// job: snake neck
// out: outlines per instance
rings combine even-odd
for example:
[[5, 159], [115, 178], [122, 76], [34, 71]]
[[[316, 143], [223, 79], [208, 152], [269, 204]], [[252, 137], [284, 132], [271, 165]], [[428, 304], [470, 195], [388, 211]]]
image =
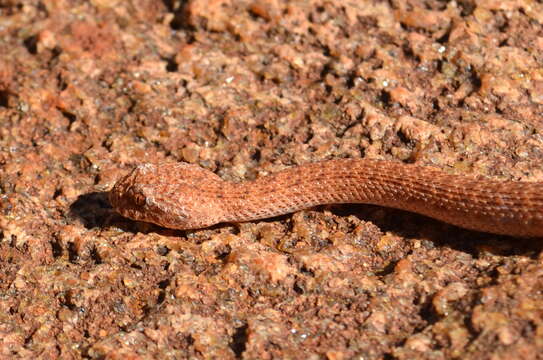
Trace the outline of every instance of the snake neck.
[[[390, 195], [385, 194], [386, 189], [379, 185], [386, 180], [387, 174], [383, 174], [381, 162], [376, 160], [362, 160], [340, 159], [336, 160], [308, 164], [297, 167], [288, 168], [277, 173], [259, 178], [253, 181], [247, 181], [239, 183], [228, 183], [222, 190], [224, 201], [223, 205], [225, 216], [224, 221], [246, 221], [276, 216], [324, 204], [355, 203], [370, 203], [389, 206], [394, 202], [386, 200]], [[399, 171], [395, 171], [396, 175], [392, 175], [394, 179], [388, 179], [389, 182], [399, 181], [403, 178]], [[400, 164], [400, 168], [406, 165]]]

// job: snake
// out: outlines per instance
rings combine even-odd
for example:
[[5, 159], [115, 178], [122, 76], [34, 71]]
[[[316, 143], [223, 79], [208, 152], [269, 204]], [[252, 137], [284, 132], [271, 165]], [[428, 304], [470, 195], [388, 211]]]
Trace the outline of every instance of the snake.
[[476, 231], [518, 237], [543, 237], [543, 182], [511, 181], [500, 181], [450, 173], [433, 166], [426, 166], [387, 160], [361, 159], [334, 159], [295, 166], [252, 180], [236, 182], [226, 181], [214, 173], [197, 165], [183, 162], [154, 164], [148, 163], [141, 164], [115, 183], [109, 194], [110, 203], [119, 214], [130, 219], [153, 223], [163, 227], [183, 230], [204, 228], [221, 223], [232, 223], [252, 221], [278, 216], [325, 204], [363, 203], [399, 209], [420, 214], [463, 228]]

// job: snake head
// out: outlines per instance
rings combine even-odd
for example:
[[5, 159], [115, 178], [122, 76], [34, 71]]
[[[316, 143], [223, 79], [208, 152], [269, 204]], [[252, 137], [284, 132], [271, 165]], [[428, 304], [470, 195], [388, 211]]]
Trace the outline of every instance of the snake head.
[[206, 227], [220, 222], [222, 211], [220, 204], [220, 194], [224, 181], [215, 174], [196, 165], [185, 163], [168, 163], [159, 165], [149, 164], [140, 165], [122, 179], [117, 182], [109, 194], [109, 200], [117, 212], [130, 219], [154, 223], [164, 227], [176, 229], [189, 229]]

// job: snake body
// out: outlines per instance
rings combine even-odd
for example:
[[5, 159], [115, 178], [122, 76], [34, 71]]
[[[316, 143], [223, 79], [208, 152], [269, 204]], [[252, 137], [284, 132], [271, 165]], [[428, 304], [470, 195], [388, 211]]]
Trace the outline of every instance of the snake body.
[[186, 163], [144, 164], [137, 167], [129, 174], [117, 182], [109, 194], [112, 205], [121, 215], [136, 220], [149, 222], [173, 229], [187, 229], [202, 228], [224, 222], [243, 222], [276, 216], [323, 204], [356, 203], [373, 204], [405, 210], [428, 216], [461, 227], [478, 231], [522, 237], [543, 237], [543, 182], [496, 181], [449, 174], [433, 167], [412, 165], [389, 161], [361, 159], [338, 159], [292, 167], [255, 180], [236, 183], [225, 181], [215, 174], [196, 165]]

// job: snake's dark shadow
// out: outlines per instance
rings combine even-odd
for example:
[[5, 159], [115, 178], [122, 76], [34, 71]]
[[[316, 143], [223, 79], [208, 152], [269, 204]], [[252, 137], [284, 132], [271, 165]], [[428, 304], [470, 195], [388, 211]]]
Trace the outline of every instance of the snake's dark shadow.
[[[498, 255], [520, 255], [535, 256], [534, 253], [543, 250], [543, 238], [517, 238], [496, 235], [467, 230], [435, 220], [425, 216], [404, 211], [371, 205], [355, 204], [342, 204], [344, 205], [318, 206], [312, 209], [319, 211], [326, 207], [334, 214], [340, 216], [346, 216], [353, 215], [364, 221], [370, 221], [377, 225], [383, 233], [389, 231], [405, 238], [422, 237], [434, 243], [438, 246], [446, 246], [456, 250], [470, 253], [474, 256], [481, 251], [477, 248], [484, 245], [488, 252]], [[182, 236], [185, 232], [181, 230], [169, 230], [153, 224], [141, 223], [123, 217], [114, 210], [108, 200], [108, 192], [91, 192], [80, 196], [70, 206], [70, 217], [80, 219], [87, 229], [108, 227], [113, 224], [117, 227], [125, 231], [134, 233], [139, 232], [145, 233], [154, 232], [161, 234]], [[264, 220], [262, 221], [274, 221], [287, 218], [292, 215], [288, 214]], [[231, 224], [219, 224], [210, 228], [220, 228]], [[376, 209], [381, 209], [379, 217], [374, 216]], [[421, 234], [421, 229], [427, 230]]]
[[[364, 204], [331, 205], [329, 209], [334, 215], [345, 216], [353, 215], [364, 221], [370, 221], [379, 227], [383, 233], [390, 232], [405, 238], [423, 238], [432, 242], [438, 246], [446, 246], [452, 249], [469, 253], [474, 256], [481, 254], [481, 248], [494, 255], [510, 256], [515, 255], [523, 255], [533, 257], [543, 249], [543, 238], [523, 238], [492, 234], [469, 230], [439, 221], [423, 215], [396, 209]], [[382, 216], [374, 216], [378, 209]]]
[[87, 229], [90, 229], [98, 227], [104, 227], [108, 223], [110, 218], [116, 214], [108, 200], [108, 192], [92, 192], [86, 194], [80, 195], [77, 200], [70, 205], [69, 215], [70, 217], [79, 219]]

